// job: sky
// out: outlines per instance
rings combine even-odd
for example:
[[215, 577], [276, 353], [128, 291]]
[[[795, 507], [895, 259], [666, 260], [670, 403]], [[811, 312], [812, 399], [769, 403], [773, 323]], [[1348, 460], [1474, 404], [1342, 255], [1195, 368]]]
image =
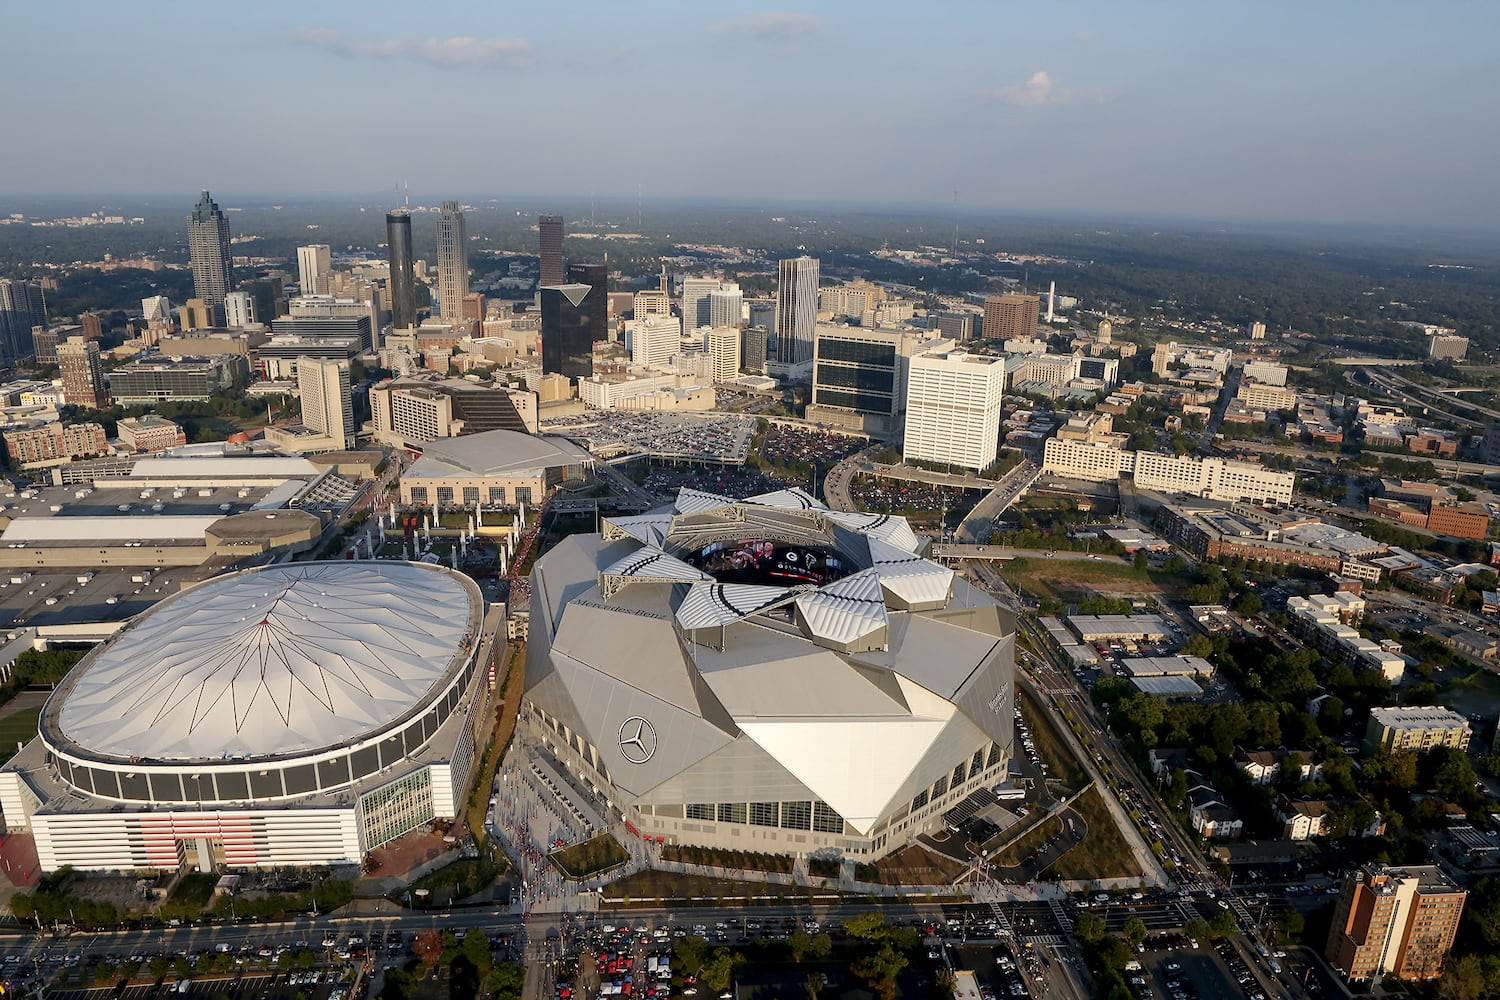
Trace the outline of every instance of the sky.
[[910, 206], [949, 204], [1019, 213], [1500, 228], [1500, 204], [1490, 179], [1500, 158], [1500, 59], [1494, 58], [1500, 3], [1337, 0], [1218, 3], [970, 0], [779, 3], [574, 2], [214, 3], [56, 0], [9, 9], [0, 78], [13, 124], [0, 151], [0, 194], [163, 194], [208, 188], [227, 198], [337, 194], [371, 197], [409, 183], [414, 200], [549, 195]]

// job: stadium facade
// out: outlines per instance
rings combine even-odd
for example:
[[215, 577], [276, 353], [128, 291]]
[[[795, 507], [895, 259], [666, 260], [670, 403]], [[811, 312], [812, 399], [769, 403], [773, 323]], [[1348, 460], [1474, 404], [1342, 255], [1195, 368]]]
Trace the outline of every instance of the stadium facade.
[[608, 812], [648, 838], [709, 847], [776, 853], [834, 852], [866, 860], [889, 854], [943, 823], [943, 814], [973, 793], [1005, 779], [1013, 742], [1015, 618], [951, 571], [919, 555], [920, 541], [901, 517], [830, 511], [802, 490], [786, 490], [738, 500], [684, 488], [673, 505], [644, 515], [605, 518], [598, 534], [570, 536], [538, 561], [533, 572], [523, 723], [528, 734], [592, 788]]
[[214, 578], [163, 601], [128, 624], [114, 639], [90, 651], [50, 696], [39, 719], [39, 736], [0, 771], [0, 803], [7, 829], [31, 831], [44, 872], [67, 865], [92, 870], [248, 868], [360, 862], [369, 850], [437, 819], [455, 817], [471, 763], [489, 673], [479, 661], [485, 617], [483, 599], [472, 580], [440, 567], [404, 562], [315, 562], [260, 568]]

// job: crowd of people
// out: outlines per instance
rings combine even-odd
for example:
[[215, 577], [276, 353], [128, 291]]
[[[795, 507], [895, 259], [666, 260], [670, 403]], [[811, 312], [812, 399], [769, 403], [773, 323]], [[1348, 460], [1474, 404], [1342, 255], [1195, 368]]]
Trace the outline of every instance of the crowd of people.
[[774, 476], [743, 467], [651, 465], [647, 472], [642, 486], [665, 503], [674, 499], [681, 488], [686, 487], [738, 499], [799, 485], [805, 487], [807, 483]]
[[980, 496], [978, 492], [875, 477], [855, 479], [850, 488], [851, 498], [864, 510], [872, 512], [903, 514], [939, 514], [944, 511], [966, 510], [972, 508]]

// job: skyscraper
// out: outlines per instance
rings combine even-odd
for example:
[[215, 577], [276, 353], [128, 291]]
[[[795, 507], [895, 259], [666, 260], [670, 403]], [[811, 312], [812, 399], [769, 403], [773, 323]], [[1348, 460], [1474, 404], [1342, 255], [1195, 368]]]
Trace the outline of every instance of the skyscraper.
[[711, 325], [712, 315], [709, 296], [721, 288], [721, 281], [716, 278], [689, 277], [683, 279], [681, 305], [684, 334], [689, 334], [701, 327]]
[[725, 282], [720, 288], [710, 292], [708, 299], [709, 311], [709, 325], [715, 328], [732, 327], [737, 329], [742, 325], [743, 309], [743, 295], [739, 285], [733, 282]]
[[739, 375], [741, 356], [741, 341], [739, 328], [736, 326], [712, 328], [708, 336], [707, 351], [711, 359], [712, 378], [716, 384], [734, 381]]
[[1005, 362], [1004, 357], [934, 352], [915, 356], [910, 361], [907, 385], [904, 448], [906, 457], [982, 471], [997, 459], [1002, 400], [1005, 383]]
[[1033, 339], [1036, 335], [1040, 317], [1040, 300], [1038, 296], [1015, 293], [1006, 293], [999, 296], [987, 296], [984, 303], [982, 336], [987, 339]]
[[563, 216], [544, 214], [538, 217], [540, 260], [540, 286], [554, 286], [564, 283], [563, 238]]
[[3, 354], [2, 363], [14, 364], [33, 354], [32, 327], [47, 325], [42, 291], [39, 284], [16, 279], [0, 279], [0, 350]]
[[439, 316], [445, 319], [458, 319], [462, 317], [462, 302], [468, 291], [468, 265], [466, 223], [464, 214], [455, 200], [443, 201], [437, 224], [437, 260], [439, 284]]
[[65, 403], [90, 409], [98, 409], [106, 404], [108, 397], [106, 392], [98, 343], [81, 336], [70, 336], [66, 342], [57, 346], [57, 357], [63, 384]]
[[191, 268], [194, 280], [195, 297], [202, 299], [216, 310], [222, 309], [227, 294], [233, 287], [230, 234], [226, 217], [205, 189], [187, 220]]
[[818, 303], [819, 261], [810, 256], [779, 261], [776, 322], [776, 360], [783, 365], [808, 365], [812, 360]]
[[415, 279], [410, 215], [403, 211], [389, 213], [386, 216], [392, 323], [394, 329], [413, 328], [417, 325], [416, 314]]
[[608, 285], [608, 266], [604, 264], [570, 264], [565, 267], [565, 283], [589, 285], [597, 294], [591, 295], [587, 302], [591, 342], [609, 340]]
[[300, 290], [302, 295], [329, 294], [329, 278], [331, 271], [331, 254], [329, 244], [315, 244], [297, 248]]
[[339, 448], [351, 448], [355, 445], [350, 372], [347, 363], [339, 360], [304, 357], [297, 360], [298, 389], [304, 425], [331, 438]]
[[586, 378], [592, 375], [593, 344], [596, 338], [592, 320], [601, 309], [596, 309], [594, 299], [602, 303], [607, 293], [605, 288], [577, 283], [540, 288], [542, 322], [541, 333], [543, 369], [545, 374], [560, 374], [571, 379]]

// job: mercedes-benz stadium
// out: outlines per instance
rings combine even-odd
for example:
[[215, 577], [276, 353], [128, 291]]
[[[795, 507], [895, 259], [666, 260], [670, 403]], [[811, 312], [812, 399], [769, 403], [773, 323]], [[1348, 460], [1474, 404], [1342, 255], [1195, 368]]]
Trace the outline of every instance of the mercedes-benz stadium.
[[775, 853], [836, 852], [867, 860], [888, 854], [943, 823], [944, 812], [1005, 778], [1013, 741], [1014, 617], [954, 572], [918, 554], [922, 544], [903, 518], [829, 510], [801, 489], [784, 490], [739, 500], [683, 488], [672, 506], [642, 515], [604, 518], [599, 533], [570, 536], [536, 562], [533, 573], [523, 723], [528, 736], [590, 785], [603, 811], [646, 837], [676, 843]]
[[474, 735], [488, 673], [479, 666], [485, 603], [472, 580], [442, 567], [395, 561], [298, 563], [248, 570], [212, 579], [171, 597], [131, 621], [110, 641], [90, 651], [51, 694], [39, 718], [39, 736], [0, 771], [0, 806], [8, 830], [30, 830], [44, 871], [68, 865], [92, 870], [172, 869], [186, 865], [239, 868], [359, 862], [368, 850], [440, 818], [453, 818], [474, 753]]

